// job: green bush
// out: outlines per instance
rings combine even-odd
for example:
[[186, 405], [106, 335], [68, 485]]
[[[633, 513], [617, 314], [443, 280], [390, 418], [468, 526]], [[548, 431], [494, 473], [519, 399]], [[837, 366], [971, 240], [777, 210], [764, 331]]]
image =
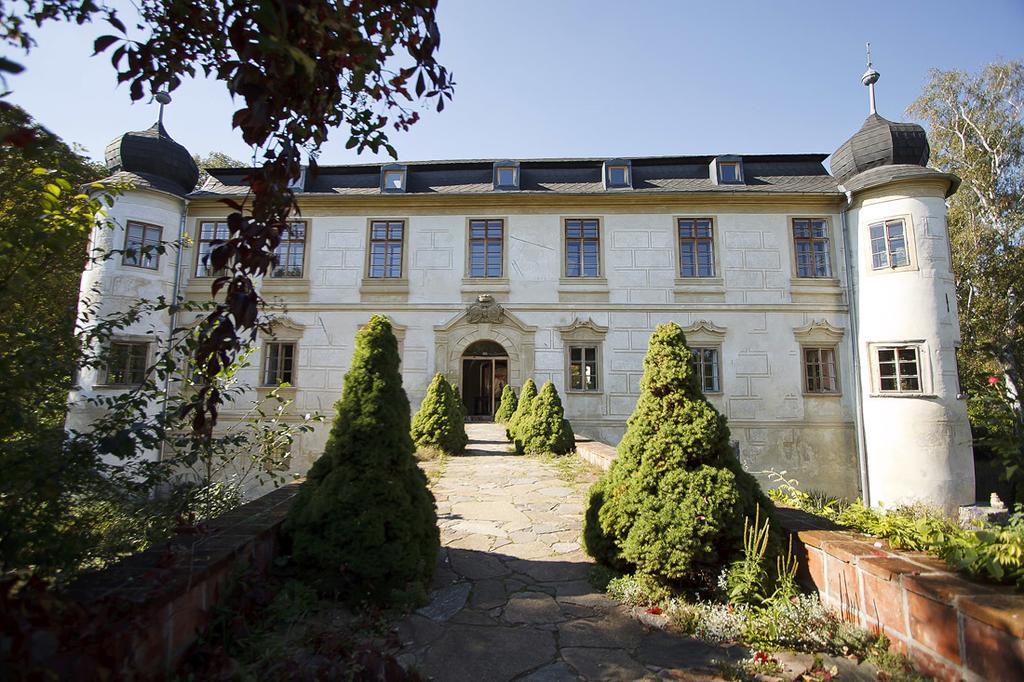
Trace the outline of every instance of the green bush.
[[539, 453], [566, 454], [574, 450], [575, 446], [574, 436], [568, 420], [564, 419], [564, 411], [557, 391], [553, 383], [548, 381], [543, 386], [539, 394], [531, 403], [529, 412], [517, 425], [515, 444], [518, 453]]
[[357, 334], [351, 368], [345, 376], [342, 396], [336, 405], [337, 414], [323, 455], [314, 463], [285, 524], [292, 541], [294, 562], [321, 591], [334, 594], [349, 602], [406, 603], [422, 601], [435, 566], [439, 543], [435, 504], [425, 476], [416, 463], [410, 429], [410, 406], [400, 378], [397, 343], [387, 318], [375, 315], [367, 326]]
[[437, 373], [430, 384], [419, 409], [412, 421], [411, 434], [414, 442], [418, 447], [434, 448], [446, 453], [455, 453], [463, 450], [467, 441], [460, 399], [456, 396], [450, 383], [441, 373]]
[[514, 442], [516, 439], [516, 430], [519, 424], [530, 411], [531, 404], [537, 395], [537, 388], [533, 379], [529, 378], [525, 382], [521, 391], [516, 409], [506, 426], [506, 436], [509, 440]]
[[446, 379], [452, 398], [451, 404], [452, 418], [453, 422], [460, 425], [458, 434], [461, 439], [462, 443], [458, 450], [463, 450], [468, 441], [468, 437], [465, 431], [465, 426], [467, 414], [467, 410], [457, 386]]
[[502, 392], [499, 406], [495, 413], [495, 422], [500, 423], [507, 424], [515, 412], [518, 405], [518, 398], [513, 388], [509, 385], [505, 385]]
[[754, 518], [758, 505], [765, 511], [773, 508], [754, 478], [743, 471], [731, 448], [726, 420], [703, 396], [682, 329], [674, 323], [659, 325], [650, 339], [639, 398], [610, 471], [593, 488], [583, 530], [587, 552], [608, 566], [630, 568], [669, 583], [712, 585], [724, 566], [740, 555], [745, 518]]

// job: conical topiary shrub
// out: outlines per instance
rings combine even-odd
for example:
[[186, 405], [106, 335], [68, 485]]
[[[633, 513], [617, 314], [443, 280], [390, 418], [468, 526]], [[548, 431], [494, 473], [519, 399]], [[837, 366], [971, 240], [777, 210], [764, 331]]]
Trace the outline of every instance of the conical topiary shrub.
[[529, 413], [531, 403], [537, 395], [537, 390], [536, 385], [533, 379], [529, 377], [524, 384], [520, 394], [516, 410], [506, 425], [506, 435], [509, 440], [514, 442], [516, 439], [516, 430], [517, 426], [524, 416]]
[[397, 343], [387, 318], [377, 315], [357, 334], [351, 368], [345, 376], [342, 396], [336, 405], [336, 415], [323, 455], [314, 463], [284, 525], [292, 541], [294, 563], [320, 589], [352, 603], [368, 601], [380, 604], [422, 602], [435, 565], [439, 542], [435, 504], [425, 476], [416, 463], [410, 429], [410, 407], [400, 376]]
[[518, 423], [515, 441], [517, 452], [524, 453], [541, 453], [564, 454], [572, 451], [575, 446], [574, 437], [569, 423], [564, 417], [564, 412], [559, 395], [553, 383], [548, 381], [543, 386], [539, 394], [531, 403], [529, 413]]
[[507, 424], [515, 412], [518, 405], [518, 398], [514, 390], [511, 386], [506, 384], [503, 389], [499, 406], [495, 413], [495, 422], [500, 423]]
[[453, 383], [444, 378], [448, 388], [449, 400], [449, 421], [451, 425], [451, 440], [450, 444], [453, 449], [449, 452], [460, 452], [464, 450], [468, 442], [468, 436], [465, 429], [465, 425], [467, 413], [465, 405], [460, 397], [458, 389]]
[[453, 453], [463, 451], [467, 441], [462, 414], [450, 384], [442, 374], [437, 373], [429, 385], [419, 410], [412, 420], [411, 434], [414, 442], [418, 447], [431, 448], [447, 453]]
[[758, 504], [764, 514], [773, 508], [754, 478], [743, 471], [731, 448], [726, 420], [703, 396], [682, 329], [674, 323], [659, 325], [649, 341], [639, 398], [611, 469], [591, 489], [590, 502], [584, 525], [584, 540], [588, 553], [604, 563], [620, 569], [632, 569], [665, 582], [705, 585], [714, 582], [723, 567], [741, 552], [744, 517], [754, 518]]

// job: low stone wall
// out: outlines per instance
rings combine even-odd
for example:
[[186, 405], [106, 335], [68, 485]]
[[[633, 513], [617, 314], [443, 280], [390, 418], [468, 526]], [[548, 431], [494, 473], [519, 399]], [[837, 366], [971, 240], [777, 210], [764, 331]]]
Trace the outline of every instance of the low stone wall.
[[617, 452], [614, 447], [600, 441], [591, 439], [585, 436], [577, 435], [575, 441], [576, 452], [583, 460], [604, 470], [608, 470], [616, 456]]
[[[949, 570], [944, 561], [927, 554], [892, 550], [884, 540], [849, 532], [821, 518], [796, 509], [779, 508], [779, 524], [794, 536], [793, 548], [800, 562], [801, 580], [808, 587], [816, 590], [823, 602], [849, 621], [873, 631], [886, 633], [895, 649], [909, 656], [920, 671], [944, 681], [1024, 680], [1024, 595], [1012, 588], [972, 582]], [[580, 457], [606, 471], [616, 456], [615, 447], [596, 441], [578, 437], [576, 449]]]
[[794, 534], [794, 550], [800, 561], [803, 582], [817, 590], [824, 603], [840, 613], [844, 618], [870, 630], [885, 632], [894, 648], [908, 655], [920, 671], [942, 680], [1024, 680], [1024, 596], [1012, 588], [972, 582], [950, 571], [944, 562], [927, 554], [892, 550], [884, 541], [843, 530], [819, 517], [797, 510], [780, 508], [779, 523]]
[[[103, 649], [101, 660], [118, 662], [117, 679], [162, 679], [176, 668], [182, 656], [208, 621], [212, 608], [223, 595], [229, 578], [240, 569], [267, 570], [278, 553], [281, 526], [299, 489], [299, 483], [291, 483], [210, 521], [198, 533], [178, 536], [169, 542], [133, 556], [103, 570], [82, 577], [63, 592], [64, 597], [107, 621], [100, 627], [99, 640]], [[95, 652], [80, 651], [83, 660], [97, 659]]]

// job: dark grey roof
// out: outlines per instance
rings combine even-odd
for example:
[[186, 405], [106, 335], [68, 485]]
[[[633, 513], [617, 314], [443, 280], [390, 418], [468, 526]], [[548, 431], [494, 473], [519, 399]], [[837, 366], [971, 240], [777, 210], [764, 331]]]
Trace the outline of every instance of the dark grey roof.
[[108, 170], [113, 174], [124, 171], [144, 179], [154, 187], [181, 196], [193, 191], [199, 176], [198, 167], [186, 148], [173, 140], [161, 123], [157, 122], [147, 130], [126, 133], [112, 141], [105, 150], [105, 159]]
[[152, 189], [176, 195], [177, 196], [183, 196], [180, 185], [170, 180], [152, 174], [134, 173], [122, 170], [114, 173], [98, 182], [104, 184], [130, 184], [137, 188]]
[[831, 157], [831, 172], [840, 183], [844, 183], [854, 176], [869, 169], [886, 165], [914, 165], [923, 167], [927, 165], [930, 151], [925, 131], [920, 125], [909, 123], [894, 123], [876, 114], [871, 114], [858, 132], [840, 146]]
[[[713, 156], [631, 158], [633, 189], [613, 192], [703, 192], [838, 193], [837, 184], [824, 167], [825, 154], [793, 154], [789, 155], [743, 155], [745, 184], [718, 185], [710, 179], [709, 168]], [[603, 158], [526, 159], [520, 161], [520, 189], [499, 191], [503, 194], [606, 194], [602, 181]], [[493, 159], [477, 160], [412, 162], [404, 164], [408, 170], [406, 194], [479, 194], [493, 192]], [[303, 192], [307, 194], [330, 195], [380, 195], [380, 163], [342, 166], [320, 166], [316, 175], [309, 174]], [[244, 179], [250, 169], [210, 169], [211, 180], [192, 196], [196, 197], [243, 193], [247, 191]]]
[[857, 192], [877, 186], [896, 181], [913, 179], [934, 178], [943, 179], [949, 183], [946, 193], [947, 198], [956, 192], [961, 181], [958, 176], [914, 164], [901, 164], [880, 166], [862, 172], [853, 177], [843, 184], [844, 189], [853, 192]]

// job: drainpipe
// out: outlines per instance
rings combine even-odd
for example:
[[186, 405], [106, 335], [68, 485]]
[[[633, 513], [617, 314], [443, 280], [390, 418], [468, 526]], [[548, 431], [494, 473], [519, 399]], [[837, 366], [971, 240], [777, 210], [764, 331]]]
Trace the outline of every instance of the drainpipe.
[[[182, 255], [184, 250], [183, 242], [186, 224], [186, 216], [189, 203], [187, 197], [184, 197], [180, 217], [174, 271], [171, 302], [177, 306], [180, 288]], [[173, 343], [173, 335], [177, 321], [177, 309], [172, 309], [169, 318], [169, 333], [167, 341], [167, 349], [169, 353]], [[169, 373], [164, 382], [164, 389], [165, 393], [163, 410], [166, 415], [171, 377]]]
[[840, 210], [847, 275], [847, 284], [848, 306], [851, 331], [850, 335], [853, 363], [853, 373], [855, 384], [854, 396], [855, 410], [856, 443], [860, 473], [861, 494], [865, 506], [871, 507], [871, 501], [864, 422], [861, 364], [859, 353], [859, 333], [858, 302], [855, 283], [855, 260], [852, 254], [847, 223], [847, 212], [852, 202], [852, 192], [840, 186], [845, 193], [846, 203]]

